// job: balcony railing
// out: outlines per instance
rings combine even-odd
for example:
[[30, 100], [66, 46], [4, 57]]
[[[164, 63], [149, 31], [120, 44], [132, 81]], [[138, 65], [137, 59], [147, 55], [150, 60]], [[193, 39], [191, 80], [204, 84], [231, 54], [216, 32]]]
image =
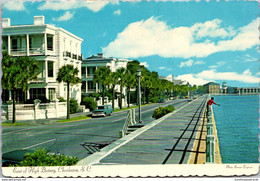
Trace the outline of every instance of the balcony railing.
[[89, 89], [85, 92], [88, 93], [95, 93], [96, 91], [96, 89]]
[[89, 78], [93, 78], [94, 76], [94, 74], [87, 74], [88, 79]]
[[14, 48], [16, 49], [11, 49], [11, 55], [14, 56], [25, 56], [26, 54], [26, 49], [24, 48]]
[[29, 54], [32, 55], [43, 55], [44, 53], [44, 51], [42, 47], [34, 47], [29, 49]]
[[82, 60], [83, 58], [83, 56], [81, 55], [74, 54], [70, 52], [66, 51], [64, 51], [63, 54], [64, 57], [68, 57], [76, 60]]

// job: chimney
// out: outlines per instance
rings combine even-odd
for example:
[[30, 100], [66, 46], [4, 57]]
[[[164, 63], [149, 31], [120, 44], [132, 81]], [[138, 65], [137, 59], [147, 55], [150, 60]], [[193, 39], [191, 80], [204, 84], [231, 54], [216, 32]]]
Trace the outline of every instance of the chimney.
[[3, 18], [2, 21], [2, 26], [3, 28], [10, 27], [10, 18]]
[[103, 53], [98, 53], [97, 56], [98, 54], [98, 58], [103, 58]]
[[34, 25], [44, 25], [45, 23], [45, 17], [43, 16], [34, 16]]

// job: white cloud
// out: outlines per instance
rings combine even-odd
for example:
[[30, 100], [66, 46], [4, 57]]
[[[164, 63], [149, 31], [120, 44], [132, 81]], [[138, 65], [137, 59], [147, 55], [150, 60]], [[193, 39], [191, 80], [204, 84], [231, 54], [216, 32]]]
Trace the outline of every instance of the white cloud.
[[206, 70], [198, 74], [196, 74], [196, 77], [204, 79], [219, 80], [224, 80], [228, 81], [228, 80], [241, 82], [250, 83], [259, 83], [260, 79], [258, 77], [252, 76], [252, 74], [249, 69], [247, 69], [241, 74], [239, 74], [235, 72], [216, 72], [216, 70]]
[[213, 82], [217, 80], [226, 81], [235, 81], [247, 83], [259, 83], [260, 79], [259, 77], [256, 77], [260, 74], [256, 74], [256, 76], [253, 76], [250, 70], [251, 69], [247, 69], [241, 74], [240, 74], [236, 72], [218, 72], [215, 70], [205, 70], [197, 74], [186, 74], [177, 76], [176, 79], [180, 79], [184, 81], [188, 82], [193, 85], [195, 84], [198, 85], [202, 85], [207, 83], [213, 81]]
[[209, 66], [209, 68], [214, 69], [215, 69], [222, 66], [226, 64], [226, 62], [224, 61], [219, 61], [221, 62], [217, 62], [216, 65]]
[[53, 21], [66, 21], [70, 19], [74, 16], [74, 12], [72, 13], [68, 11], [64, 13], [65, 14], [57, 18], [53, 18]]
[[[252, 47], [258, 44], [258, 18], [254, 20], [249, 24], [239, 29], [235, 32], [232, 27], [222, 28], [220, 26], [220, 20], [214, 20], [203, 23], [196, 24], [190, 27], [169, 27], [166, 22], [160, 21], [156, 18], [152, 17], [151, 18], [131, 23], [120, 33], [117, 36], [115, 40], [109, 43], [107, 47], [103, 48], [103, 51], [106, 56], [113, 56], [129, 58], [135, 58], [156, 55], [163, 57], [180, 57], [184, 58], [197, 57], [207, 57], [207, 56], [217, 52], [228, 51], [242, 51]], [[214, 37], [230, 37], [226, 40], [212, 41]], [[206, 40], [197, 40], [202, 37]], [[205, 32], [206, 29], [210, 31]]]
[[166, 69], [166, 67], [159, 67], [160, 70]]
[[219, 37], [223, 38], [230, 37], [234, 36], [236, 33], [231, 26], [226, 28], [221, 28], [220, 26], [222, 22], [222, 21], [218, 19], [215, 19], [211, 21], [207, 21], [204, 23], [197, 23], [191, 27], [192, 30], [195, 37], [196, 38], [209, 37], [216, 38], [214, 37]]
[[121, 10], [116, 10], [118, 11], [114, 11], [113, 14], [116, 15], [121, 15]]
[[195, 64], [199, 65], [206, 64], [204, 63], [206, 62], [202, 61], [199, 60], [195, 62]]
[[189, 60], [185, 62], [181, 62], [181, 65], [180, 63], [179, 67], [183, 67], [187, 66], [188, 67], [192, 66], [192, 65], [194, 61], [190, 59], [191, 60]]
[[189, 82], [189, 84], [194, 85], [203, 85], [209, 82], [209, 81], [202, 78], [199, 78], [195, 76], [197, 75], [189, 74], [183, 74], [185, 75], [180, 75], [175, 78], [177, 79], [181, 79], [183, 81]]
[[96, 1], [66, 1], [62, 0], [64, 1], [47, 1], [43, 4], [38, 7], [39, 10], [56, 10], [54, 11], [63, 10], [68, 10], [75, 9], [83, 7], [87, 8], [92, 11], [95, 12], [97, 12], [104, 8], [109, 2], [108, 0]]
[[20, 11], [25, 10], [24, 2], [22, 1], [8, 1], [3, 4], [3, 8], [5, 8], [9, 10]]
[[140, 65], [142, 65], [147, 68], [148, 67], [149, 67], [148, 63], [146, 62], [140, 62]]

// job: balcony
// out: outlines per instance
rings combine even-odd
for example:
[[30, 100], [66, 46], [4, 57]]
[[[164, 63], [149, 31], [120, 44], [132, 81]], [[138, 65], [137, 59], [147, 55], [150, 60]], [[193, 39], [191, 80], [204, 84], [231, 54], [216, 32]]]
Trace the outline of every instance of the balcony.
[[29, 81], [29, 83], [34, 84], [45, 83], [46, 82], [46, 78], [44, 77], [39, 77], [39, 78]]
[[26, 49], [24, 48], [13, 48], [15, 49], [11, 49], [11, 55], [14, 56], [26, 56]]
[[34, 47], [29, 49], [29, 54], [32, 55], [44, 55], [44, 51], [43, 48], [39, 47]]
[[76, 60], [82, 60], [83, 59], [82, 55], [73, 54], [73, 53], [66, 51], [63, 52], [63, 57], [66, 58], [70, 58]]
[[88, 93], [96, 93], [96, 89], [89, 89], [85, 92]]
[[86, 78], [94, 78], [94, 74], [87, 74]]

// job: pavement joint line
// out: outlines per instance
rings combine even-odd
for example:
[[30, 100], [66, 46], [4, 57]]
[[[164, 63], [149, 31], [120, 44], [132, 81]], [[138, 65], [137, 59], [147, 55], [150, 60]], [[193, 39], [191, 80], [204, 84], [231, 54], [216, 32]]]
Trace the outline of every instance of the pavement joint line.
[[109, 155], [117, 149], [122, 146], [129, 142], [141, 134], [151, 128], [163, 121], [167, 118], [181, 110], [189, 105], [195, 101], [194, 99], [193, 101], [189, 102], [185, 105], [178, 109], [158, 119], [153, 121], [154, 122], [149, 123], [143, 127], [120, 139], [103, 148], [98, 152], [96, 152], [89, 156], [79, 161], [76, 165], [76, 166], [89, 165], [97, 164], [104, 158]]
[[53, 141], [57, 140], [56, 139], [52, 139], [50, 140], [36, 144], [28, 147], [23, 148], [22, 150], [28, 149], [39, 145], [47, 143]]

